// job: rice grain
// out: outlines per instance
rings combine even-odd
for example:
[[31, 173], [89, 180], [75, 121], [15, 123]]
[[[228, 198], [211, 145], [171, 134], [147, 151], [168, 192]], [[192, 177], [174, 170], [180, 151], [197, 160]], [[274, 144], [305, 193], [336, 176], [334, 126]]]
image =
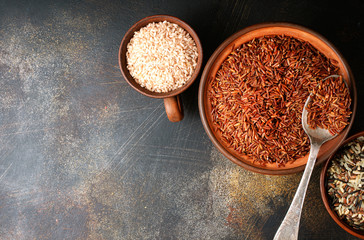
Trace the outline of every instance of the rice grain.
[[189, 80], [196, 68], [198, 55], [196, 44], [188, 32], [178, 25], [164, 20], [163, 22], [151, 23], [135, 32], [127, 47], [127, 67], [131, 75], [137, 83], [151, 91], [156, 92], [168, 92], [181, 87]]

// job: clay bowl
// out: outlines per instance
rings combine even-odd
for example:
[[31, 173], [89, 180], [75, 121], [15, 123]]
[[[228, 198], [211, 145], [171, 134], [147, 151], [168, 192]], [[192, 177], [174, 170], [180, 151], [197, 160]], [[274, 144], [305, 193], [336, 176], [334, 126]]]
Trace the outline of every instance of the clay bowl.
[[327, 192], [327, 174], [326, 174], [328, 169], [331, 165], [331, 161], [339, 150], [343, 146], [357, 138], [361, 136], [364, 136], [364, 131], [363, 131], [352, 136], [344, 141], [337, 150], [333, 153], [329, 159], [325, 164], [321, 172], [320, 179], [320, 186], [321, 196], [326, 209], [334, 221], [342, 228], [349, 233], [353, 235], [362, 239], [364, 239], [364, 231], [360, 231], [353, 228], [349, 225], [340, 219], [336, 213], [331, 207], [330, 201]]
[[275, 175], [283, 175], [295, 173], [304, 170], [308, 158], [308, 154], [304, 157], [298, 159], [291, 163], [287, 163], [284, 167], [280, 167], [273, 163], [262, 166], [258, 163], [254, 163], [253, 159], [239, 153], [230, 147], [221, 139], [221, 135], [216, 131], [212, 123], [211, 108], [207, 94], [210, 83], [214, 78], [222, 63], [232, 51], [244, 43], [256, 38], [266, 35], [282, 35], [282, 34], [306, 41], [310, 43], [328, 58], [336, 60], [341, 74], [347, 83], [351, 94], [352, 102], [352, 114], [349, 125], [335, 138], [322, 146], [318, 155], [317, 164], [321, 163], [329, 157], [338, 147], [347, 135], [352, 125], [355, 113], [357, 102], [357, 98], [354, 78], [346, 61], [334, 46], [323, 37], [311, 30], [301, 26], [287, 23], [266, 23], [264, 24], [259, 24], [248, 27], [234, 34], [222, 43], [211, 56], [204, 69], [201, 79], [199, 89], [199, 110], [202, 122], [206, 132], [213, 143], [219, 150], [224, 155], [233, 162], [251, 171], [264, 174]]
[[[183, 92], [194, 82], [198, 75], [201, 69], [203, 56], [202, 47], [201, 43], [198, 36], [194, 30], [185, 22], [178, 18], [172, 16], [166, 15], [156, 15], [152, 16], [146, 17], [136, 23], [127, 31], [122, 40], [119, 50], [118, 59], [120, 68], [123, 76], [130, 86], [140, 93], [146, 96], [154, 98], [160, 98], [164, 99], [165, 109], [169, 120], [173, 122], [177, 122], [183, 119], [183, 106], [181, 102], [180, 95]], [[198, 53], [198, 57], [196, 69], [190, 79], [181, 87], [175, 90], [164, 93], [158, 93], [150, 91], [147, 89], [140, 86], [134, 79], [130, 74], [127, 68], [127, 62], [126, 58], [127, 46], [130, 40], [133, 36], [136, 31], [152, 22], [161, 22], [163, 21], [167, 21], [178, 25], [188, 32], [195, 42], [197, 47]]]

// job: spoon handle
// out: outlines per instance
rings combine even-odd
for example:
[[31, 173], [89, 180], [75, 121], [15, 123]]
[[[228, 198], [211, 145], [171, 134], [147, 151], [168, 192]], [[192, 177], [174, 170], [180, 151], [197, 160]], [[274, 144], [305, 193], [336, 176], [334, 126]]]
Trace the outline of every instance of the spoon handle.
[[308, 160], [302, 177], [299, 185], [295, 194], [294, 198], [286, 215], [275, 235], [273, 240], [293, 240], [298, 238], [299, 225], [302, 208], [310, 178], [312, 173], [321, 144], [314, 143], [311, 144], [311, 148]]

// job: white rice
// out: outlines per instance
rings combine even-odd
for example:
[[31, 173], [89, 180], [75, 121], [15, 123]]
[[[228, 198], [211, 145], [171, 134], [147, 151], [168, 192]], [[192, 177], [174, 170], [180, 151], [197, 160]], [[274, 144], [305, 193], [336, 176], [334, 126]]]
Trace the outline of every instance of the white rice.
[[127, 46], [127, 67], [131, 75], [137, 83], [149, 90], [155, 92], [166, 92], [174, 90], [183, 86], [191, 77], [197, 65], [198, 54], [196, 44], [188, 32], [176, 24], [165, 21], [163, 22], [151, 23], [137, 31], [131, 39]]

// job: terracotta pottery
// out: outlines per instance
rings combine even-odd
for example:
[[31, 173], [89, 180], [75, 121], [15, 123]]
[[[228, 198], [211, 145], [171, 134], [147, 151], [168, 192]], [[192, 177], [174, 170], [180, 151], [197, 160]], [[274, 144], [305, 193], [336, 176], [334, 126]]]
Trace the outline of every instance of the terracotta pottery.
[[321, 196], [326, 209], [334, 221], [342, 228], [349, 233], [353, 235], [362, 239], [364, 239], [364, 231], [355, 230], [350, 226], [346, 223], [341, 220], [333, 209], [331, 209], [329, 201], [329, 197], [327, 192], [326, 173], [330, 165], [331, 160], [332, 160], [341, 147], [361, 136], [364, 136], [364, 131], [359, 133], [358, 133], [345, 140], [335, 152], [334, 152], [326, 163], [321, 172], [320, 181], [320, 186]]
[[[183, 108], [180, 97], [180, 94], [188, 88], [194, 82], [198, 75], [200, 71], [202, 64], [203, 54], [202, 50], [202, 46], [198, 36], [192, 28], [185, 22], [175, 17], [167, 15], [154, 15], [142, 19], [136, 23], [127, 31], [122, 40], [119, 50], [118, 61], [119, 59], [119, 64], [122, 74], [127, 82], [136, 90], [141, 93], [149, 97], [156, 98], [163, 98], [166, 112], [169, 120], [173, 122], [177, 122], [182, 120], [184, 116], [183, 113]], [[127, 50], [127, 45], [133, 36], [136, 31], [152, 22], [161, 22], [166, 21], [177, 24], [188, 32], [195, 42], [197, 47], [198, 55], [197, 65], [195, 70], [193, 74], [189, 80], [181, 87], [175, 90], [164, 93], [159, 93], [153, 92], [139, 85], [130, 74], [127, 68], [126, 54]]]
[[355, 114], [357, 103], [357, 96], [354, 78], [346, 61], [334, 46], [322, 36], [307, 28], [293, 24], [287, 23], [266, 23], [250, 26], [234, 34], [222, 43], [216, 50], [210, 58], [205, 67], [201, 79], [199, 89], [199, 110], [202, 122], [206, 132], [213, 143], [228, 159], [242, 167], [258, 173], [274, 175], [282, 175], [295, 173], [304, 170], [308, 158], [308, 154], [304, 157], [288, 163], [283, 167], [278, 167], [275, 163], [262, 166], [258, 163], [254, 163], [252, 159], [245, 155], [240, 154], [221, 140], [221, 136], [215, 129], [212, 122], [211, 107], [207, 94], [210, 83], [214, 78], [222, 63], [232, 51], [241, 45], [255, 38], [262, 37], [266, 35], [282, 35], [282, 34], [306, 41], [310, 43], [328, 58], [336, 60], [340, 73], [346, 81], [349, 88], [352, 100], [351, 108], [352, 112], [350, 123], [337, 137], [323, 145], [320, 150], [316, 164], [322, 163], [325, 160], [335, 151], [347, 135], [352, 125]]

